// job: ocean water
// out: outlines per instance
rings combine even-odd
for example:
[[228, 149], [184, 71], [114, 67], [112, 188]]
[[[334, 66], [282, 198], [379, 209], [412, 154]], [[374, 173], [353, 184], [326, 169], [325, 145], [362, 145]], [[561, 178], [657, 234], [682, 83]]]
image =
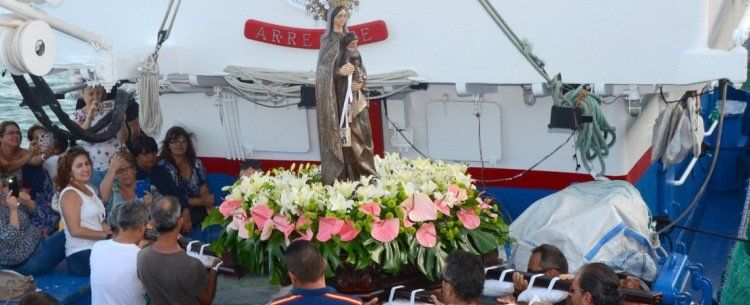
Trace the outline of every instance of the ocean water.
[[[35, 124], [39, 124], [29, 108], [20, 106], [22, 98], [18, 89], [12, 79], [9, 73], [0, 78], [0, 122], [5, 121], [14, 121], [19, 124], [21, 129], [23, 138], [22, 147], [28, 147], [27, 132], [28, 128]], [[57, 88], [63, 88], [71, 86], [71, 73], [64, 72], [44, 77], [54, 90]], [[75, 105], [75, 99], [69, 93], [64, 100], [59, 100], [66, 113], [70, 113], [74, 111]], [[54, 123], [59, 124], [59, 121], [52, 111], [45, 106], [47, 114]]]

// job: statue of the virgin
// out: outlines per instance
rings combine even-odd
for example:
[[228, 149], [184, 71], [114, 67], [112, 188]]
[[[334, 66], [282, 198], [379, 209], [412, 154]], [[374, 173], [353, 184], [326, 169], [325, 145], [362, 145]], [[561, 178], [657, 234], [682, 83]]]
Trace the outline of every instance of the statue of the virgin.
[[[355, 180], [364, 175], [376, 175], [373, 160], [373, 147], [369, 117], [367, 110], [362, 107], [364, 97], [361, 91], [364, 84], [365, 75], [361, 75], [364, 71], [361, 60], [357, 61], [361, 67], [356, 67], [346, 59], [350, 58], [352, 54], [347, 54], [347, 46], [353, 43], [350, 38], [342, 45], [343, 38], [348, 32], [346, 24], [349, 14], [346, 8], [342, 6], [330, 8], [328, 16], [326, 32], [321, 37], [321, 47], [319, 53], [316, 72], [316, 85], [317, 117], [321, 159], [322, 183], [330, 185], [336, 180]], [[348, 124], [351, 135], [348, 141], [342, 138], [343, 133], [340, 124], [348, 88], [348, 77], [358, 71], [357, 75], [362, 77], [353, 78], [351, 88], [353, 97], [357, 97], [348, 104], [349, 114]], [[356, 38], [353, 44], [356, 58], [360, 58], [356, 46]]]

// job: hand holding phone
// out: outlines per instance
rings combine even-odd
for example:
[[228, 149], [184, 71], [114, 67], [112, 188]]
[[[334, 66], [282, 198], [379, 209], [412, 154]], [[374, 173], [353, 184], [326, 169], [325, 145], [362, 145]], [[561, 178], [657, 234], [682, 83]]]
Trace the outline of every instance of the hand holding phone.
[[140, 199], [141, 199], [148, 193], [146, 192], [150, 192], [150, 188], [151, 186], [149, 181], [147, 180], [136, 180], [136, 197]]
[[10, 192], [12, 197], [18, 197], [20, 193], [20, 185], [18, 180], [14, 177], [8, 177], [4, 182], [4, 184]]

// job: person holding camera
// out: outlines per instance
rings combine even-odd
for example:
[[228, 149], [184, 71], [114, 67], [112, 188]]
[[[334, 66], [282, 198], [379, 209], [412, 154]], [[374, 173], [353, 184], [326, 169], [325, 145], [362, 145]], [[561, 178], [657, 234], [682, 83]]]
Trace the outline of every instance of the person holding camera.
[[0, 125], [0, 179], [5, 179], [11, 177], [15, 177], [20, 184], [23, 180], [22, 167], [27, 164], [37, 165], [41, 165], [43, 161], [41, 149], [36, 141], [31, 141], [30, 145], [28, 150], [20, 147], [22, 134], [19, 126], [16, 122], [10, 121], [3, 121]]
[[13, 185], [17, 182], [11, 178], [0, 180], [0, 269], [10, 269], [25, 275], [40, 275], [51, 272], [64, 257], [64, 250], [65, 238], [61, 231], [46, 239], [42, 238], [38, 230], [30, 221], [30, 215], [36, 212], [37, 207], [26, 192], [19, 192], [18, 187]]
[[[52, 209], [51, 205], [54, 195], [54, 189], [52, 180], [49, 175], [44, 169], [42, 165], [37, 165], [25, 164], [22, 169], [22, 173], [24, 178], [23, 185], [23, 189], [29, 193], [31, 197], [37, 204], [37, 212], [31, 216], [31, 221], [39, 230], [42, 236], [46, 237], [58, 230], [59, 213]], [[40, 125], [33, 125], [28, 129], [27, 138], [30, 142], [37, 141], [43, 152], [42, 159], [46, 160], [46, 152], [52, 144], [53, 135]]]
[[[89, 183], [97, 189], [105, 176], [109, 166], [109, 161], [116, 153], [125, 149], [124, 141], [126, 136], [126, 129], [122, 127], [116, 136], [102, 142], [94, 143], [83, 141], [79, 141], [79, 146], [88, 151], [91, 159], [93, 169]], [[94, 126], [112, 110], [113, 105], [111, 100], [103, 101], [105, 94], [105, 89], [101, 86], [83, 88], [82, 97], [85, 105], [71, 114], [71, 119], [84, 129], [88, 129]]]
[[117, 217], [110, 223], [118, 228], [118, 233], [112, 239], [96, 242], [92, 248], [90, 260], [91, 272], [92, 305], [104, 304], [114, 305], [118, 304], [129, 305], [145, 305], [146, 301], [144, 288], [138, 277], [136, 265], [139, 249], [138, 244], [143, 240], [149, 216], [148, 207], [143, 202], [132, 200], [121, 204], [112, 211], [117, 211]]
[[86, 276], [90, 275], [90, 266], [89, 261], [91, 249], [96, 241], [109, 238], [111, 234], [110, 226], [105, 222], [106, 213], [104, 205], [94, 189], [87, 184], [92, 174], [91, 160], [88, 153], [80, 147], [72, 147], [60, 160], [58, 166], [58, 174], [55, 182], [58, 189], [62, 189], [59, 196], [59, 203], [66, 240], [65, 247], [66, 261], [70, 272], [77, 275]]

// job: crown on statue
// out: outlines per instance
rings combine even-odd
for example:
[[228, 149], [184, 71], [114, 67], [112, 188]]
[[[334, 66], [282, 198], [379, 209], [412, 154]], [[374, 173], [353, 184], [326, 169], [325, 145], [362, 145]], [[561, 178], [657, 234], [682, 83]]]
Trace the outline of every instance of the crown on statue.
[[347, 0], [328, 0], [329, 8], [333, 8], [339, 6], [343, 6], [349, 8], [351, 7], [351, 1]]
[[305, 6], [308, 13], [312, 15], [315, 20], [320, 20], [327, 21], [328, 9], [333, 8], [339, 6], [343, 6], [349, 9], [356, 8], [359, 4], [361, 0], [309, 0]]

